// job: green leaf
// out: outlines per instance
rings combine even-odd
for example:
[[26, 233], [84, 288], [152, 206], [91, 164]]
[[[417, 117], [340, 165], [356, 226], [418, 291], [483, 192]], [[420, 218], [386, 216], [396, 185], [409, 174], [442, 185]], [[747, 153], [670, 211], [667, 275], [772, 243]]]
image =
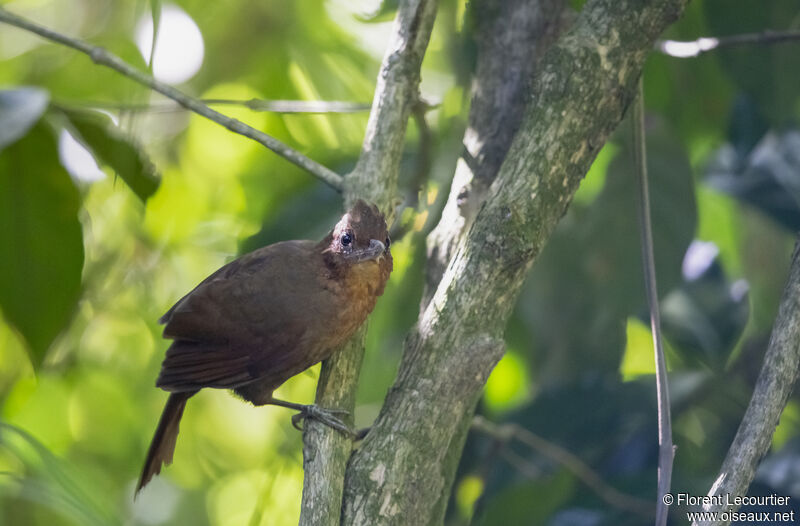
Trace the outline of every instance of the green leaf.
[[57, 456], [35, 437], [24, 429], [0, 420], [0, 451], [20, 462], [26, 467], [27, 473], [23, 476], [12, 473], [4, 473], [4, 477], [0, 479], [0, 495], [19, 505], [20, 501], [26, 500], [53, 511], [76, 524], [100, 526], [121, 523], [112, 504], [98, 492], [99, 488], [89, 480], [85, 472]]
[[711, 186], [757, 208], [791, 231], [800, 230], [800, 183], [797, 174], [800, 169], [800, 131], [796, 128], [789, 128], [781, 132], [770, 131], [764, 135], [746, 157], [740, 156], [733, 144], [725, 144], [716, 151], [708, 167], [706, 181]]
[[143, 202], [155, 193], [159, 184], [159, 179], [155, 172], [155, 168], [143, 151], [122, 135], [107, 116], [97, 112], [61, 109], [76, 132], [76, 138], [82, 141], [87, 148], [102, 162], [110, 166], [125, 182]]
[[0, 152], [0, 255], [0, 304], [5, 317], [23, 336], [28, 343], [34, 365], [38, 367], [52, 342], [69, 321], [81, 291], [81, 274], [84, 256], [81, 225], [77, 216], [80, 203], [79, 194], [67, 173], [58, 161], [56, 140], [46, 125], [40, 122], [22, 139]]
[[564, 469], [534, 481], [524, 481], [504, 490], [491, 498], [475, 523], [479, 526], [503, 524], [545, 524], [548, 519], [573, 496], [575, 485], [575, 478]]
[[17, 89], [0, 91], [0, 150], [15, 142], [25, 135], [39, 119], [47, 107], [50, 98], [46, 91], [36, 88], [25, 87]]

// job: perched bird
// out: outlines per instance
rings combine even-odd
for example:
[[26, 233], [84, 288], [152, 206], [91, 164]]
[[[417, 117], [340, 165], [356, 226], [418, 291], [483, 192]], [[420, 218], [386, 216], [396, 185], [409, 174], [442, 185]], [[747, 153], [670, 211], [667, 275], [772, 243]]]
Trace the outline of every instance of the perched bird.
[[383, 291], [393, 267], [385, 218], [376, 207], [359, 199], [322, 241], [284, 241], [258, 249], [221, 267], [175, 304], [159, 321], [165, 325], [163, 337], [174, 340], [167, 351], [156, 385], [170, 393], [150, 446], [137, 488], [137, 494], [160, 471], [162, 465], [171, 463], [182, 416], [187, 400], [202, 388], [232, 389], [238, 396], [256, 405], [277, 405], [301, 411], [295, 418], [314, 418], [342, 431], [349, 431], [331, 410], [273, 399], [272, 392], [288, 379], [330, 356], [333, 351], [347, 340], [365, 320]]

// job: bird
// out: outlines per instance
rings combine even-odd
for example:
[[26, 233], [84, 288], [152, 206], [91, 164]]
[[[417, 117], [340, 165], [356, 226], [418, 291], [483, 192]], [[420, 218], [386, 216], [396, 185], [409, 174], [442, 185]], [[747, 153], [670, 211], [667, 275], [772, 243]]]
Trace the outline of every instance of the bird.
[[165, 355], [156, 386], [170, 393], [150, 444], [135, 495], [173, 459], [180, 423], [187, 401], [202, 388], [230, 389], [239, 397], [257, 406], [276, 405], [300, 411], [291, 419], [294, 425], [304, 418], [313, 418], [348, 434], [349, 428], [335, 415], [347, 412], [283, 401], [273, 397], [273, 391], [291, 377], [326, 359], [362, 325], [382, 294], [394, 266], [385, 217], [375, 205], [358, 199], [321, 241], [299, 240], [283, 241], [260, 248], [228, 263], [210, 275], [170, 308], [158, 321], [164, 325], [163, 337], [172, 341]]

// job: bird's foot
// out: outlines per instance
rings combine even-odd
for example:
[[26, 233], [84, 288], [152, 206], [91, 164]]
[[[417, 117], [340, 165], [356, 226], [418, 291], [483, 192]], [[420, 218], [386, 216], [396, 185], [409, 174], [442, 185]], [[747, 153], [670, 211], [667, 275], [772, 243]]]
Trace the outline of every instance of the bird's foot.
[[292, 416], [292, 424], [297, 430], [302, 430], [301, 421], [308, 419], [314, 419], [350, 437], [354, 437], [354, 432], [336, 415], [346, 416], [350, 413], [347, 410], [322, 408], [314, 404], [304, 405], [299, 407], [299, 412]]

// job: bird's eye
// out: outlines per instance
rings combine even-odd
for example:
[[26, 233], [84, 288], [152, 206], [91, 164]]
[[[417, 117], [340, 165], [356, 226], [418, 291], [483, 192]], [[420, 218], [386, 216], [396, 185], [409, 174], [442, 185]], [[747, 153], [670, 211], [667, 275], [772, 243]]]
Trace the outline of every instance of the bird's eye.
[[345, 233], [341, 236], [340, 241], [343, 246], [347, 246], [351, 244], [352, 240], [352, 237], [350, 233]]
[[385, 241], [385, 248], [389, 248], [391, 243], [390, 239], [387, 235], [387, 237]]

